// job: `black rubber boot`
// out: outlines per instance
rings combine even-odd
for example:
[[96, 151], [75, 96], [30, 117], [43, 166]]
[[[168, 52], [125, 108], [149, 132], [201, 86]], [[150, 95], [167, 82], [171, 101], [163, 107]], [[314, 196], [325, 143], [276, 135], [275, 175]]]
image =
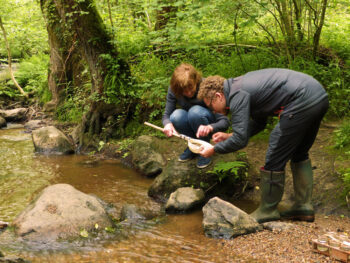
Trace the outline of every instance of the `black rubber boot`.
[[284, 189], [285, 171], [277, 171], [279, 172], [274, 171], [260, 170], [261, 178], [260, 186], [261, 196], [261, 201], [259, 207], [250, 215], [259, 223], [278, 220], [280, 219], [280, 215], [277, 209], [277, 204], [281, 201], [283, 194]]

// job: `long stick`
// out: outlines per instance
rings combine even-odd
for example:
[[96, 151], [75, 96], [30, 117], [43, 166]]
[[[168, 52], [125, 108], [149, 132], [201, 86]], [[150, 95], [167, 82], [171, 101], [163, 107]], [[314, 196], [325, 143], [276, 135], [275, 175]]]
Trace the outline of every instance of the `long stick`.
[[[161, 131], [164, 132], [164, 129], [160, 127], [155, 125], [148, 122], [144, 122], [144, 124], [151, 127]], [[173, 135], [182, 139], [189, 141], [191, 138], [185, 135], [176, 133], [173, 133]]]

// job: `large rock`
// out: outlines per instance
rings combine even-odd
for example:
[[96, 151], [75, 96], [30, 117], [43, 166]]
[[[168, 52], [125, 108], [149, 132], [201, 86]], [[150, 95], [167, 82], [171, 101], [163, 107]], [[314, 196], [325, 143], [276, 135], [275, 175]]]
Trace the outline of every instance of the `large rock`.
[[157, 147], [154, 139], [150, 136], [143, 135], [137, 138], [132, 146], [132, 161], [136, 169], [140, 171], [143, 174], [149, 177], [154, 177], [162, 172], [162, 168], [166, 163], [166, 162], [162, 155], [157, 151]]
[[36, 130], [32, 132], [32, 136], [35, 149], [35, 151], [47, 154], [65, 154], [74, 153], [74, 147], [65, 134], [53, 126], [47, 126], [49, 127], [44, 127]]
[[183, 187], [178, 189], [170, 195], [170, 197], [167, 202], [166, 205], [166, 211], [169, 212], [183, 212], [190, 211], [195, 208], [197, 207], [204, 202], [205, 195], [203, 190], [201, 189], [195, 189], [191, 187]]
[[[169, 198], [171, 193], [175, 192], [178, 188], [192, 186], [195, 188], [200, 188], [200, 182], [207, 182], [209, 175], [202, 170], [198, 169], [193, 162], [189, 162], [181, 163], [176, 160], [170, 160], [165, 168], [162, 173], [156, 177], [148, 191], [149, 196], [161, 201], [165, 201]], [[214, 179], [212, 183], [215, 183]]]
[[[201, 188], [205, 191], [206, 195], [211, 196], [216, 195], [220, 196], [229, 195], [231, 196], [236, 193], [241, 193], [243, 184], [235, 178], [246, 178], [246, 168], [239, 169], [237, 176], [231, 175], [221, 181], [217, 174], [207, 172], [212, 170], [218, 162], [237, 161], [236, 154], [215, 155], [212, 159], [212, 164], [203, 169], [196, 168], [197, 158], [187, 162], [179, 162], [178, 158], [187, 146], [186, 141], [176, 138], [171, 138], [161, 139], [150, 136], [140, 136], [135, 142], [131, 148], [132, 164], [145, 174], [156, 174], [162, 171], [154, 180], [148, 191], [148, 195], [153, 198], [163, 202], [167, 201], [171, 193], [175, 192], [178, 188], [185, 187]], [[152, 167], [151, 172], [147, 172], [147, 167]]]
[[79, 236], [81, 230], [84, 229], [88, 231], [94, 229], [95, 224], [98, 224], [101, 229], [108, 227], [112, 227], [113, 223], [102, 205], [97, 198], [79, 191], [70, 185], [66, 184], [55, 184], [44, 189], [36, 200], [32, 203], [14, 220], [13, 224], [16, 235], [26, 239], [39, 241], [44, 240], [53, 240], [70, 238]]
[[24, 128], [25, 128], [29, 130], [34, 130], [42, 127], [46, 124], [41, 120], [31, 120], [27, 122], [26, 122], [24, 126]]
[[2, 117], [0, 115], [0, 128], [6, 127], [7, 125], [7, 124], [6, 120]]
[[26, 108], [16, 108], [18, 109], [4, 110], [0, 110], [0, 116], [1, 116], [6, 119], [6, 121], [10, 122], [11, 121], [20, 121], [26, 118], [26, 114], [28, 111], [28, 109]]
[[262, 229], [262, 226], [253, 218], [243, 211], [231, 204], [216, 197], [213, 197], [203, 208], [203, 222], [202, 222], [205, 234], [210, 237], [219, 238], [227, 238], [225, 239], [233, 238], [237, 236], [251, 233]]
[[[212, 196], [216, 195], [223, 196], [228, 195], [232, 196], [236, 192], [241, 192], [241, 184], [233, 178], [233, 176], [228, 177], [221, 181], [219, 179], [218, 175], [214, 173], [207, 173], [211, 171], [217, 162], [227, 160], [231, 161], [235, 157], [230, 154], [222, 156], [215, 156], [213, 159], [213, 164], [204, 169], [198, 169], [196, 166], [196, 159], [183, 163], [180, 162], [175, 158], [169, 161], [161, 174], [156, 177], [148, 191], [148, 195], [160, 201], [167, 201], [171, 193], [175, 192], [178, 188], [185, 187], [201, 188], [205, 191], [207, 195]], [[245, 169], [243, 168], [238, 172], [241, 174], [245, 174]]]

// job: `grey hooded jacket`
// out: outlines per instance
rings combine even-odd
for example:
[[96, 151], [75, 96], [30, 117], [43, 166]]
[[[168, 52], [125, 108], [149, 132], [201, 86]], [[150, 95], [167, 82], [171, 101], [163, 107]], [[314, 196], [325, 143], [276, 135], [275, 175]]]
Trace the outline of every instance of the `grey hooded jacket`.
[[269, 68], [250, 72], [242, 76], [225, 80], [224, 85], [224, 95], [226, 99], [226, 106], [230, 109], [231, 115], [231, 122], [233, 131], [233, 135], [226, 140], [216, 144], [214, 148], [215, 152], [220, 153], [224, 153], [233, 152], [245, 147], [247, 145], [249, 137], [254, 135], [265, 128], [268, 116], [278, 115], [282, 116], [292, 116], [306, 110], [320, 102], [328, 96], [319, 82], [310, 76], [302, 73], [286, 69]]

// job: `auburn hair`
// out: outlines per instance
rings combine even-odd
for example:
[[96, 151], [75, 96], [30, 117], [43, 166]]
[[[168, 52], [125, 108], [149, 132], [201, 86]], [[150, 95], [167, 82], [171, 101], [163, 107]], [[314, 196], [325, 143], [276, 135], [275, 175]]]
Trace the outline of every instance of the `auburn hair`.
[[172, 75], [170, 83], [171, 90], [172, 90], [176, 97], [181, 97], [186, 89], [190, 89], [197, 88], [197, 87], [201, 81], [202, 77], [201, 73], [196, 70], [191, 64], [183, 63], [178, 66], [175, 69]]

